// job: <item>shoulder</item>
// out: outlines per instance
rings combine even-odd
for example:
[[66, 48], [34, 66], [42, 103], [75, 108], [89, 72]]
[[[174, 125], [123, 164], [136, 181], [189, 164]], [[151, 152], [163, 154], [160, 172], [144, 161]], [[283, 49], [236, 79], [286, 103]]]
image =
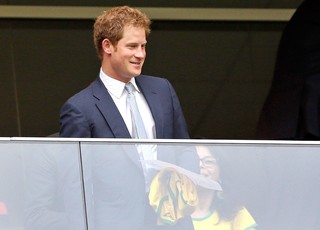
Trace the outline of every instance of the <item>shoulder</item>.
[[165, 78], [156, 76], [145, 75], [141, 75], [137, 77], [136, 76], [136, 81], [140, 82], [141, 83], [149, 83], [153, 84], [160, 83], [166, 83], [169, 81]]
[[98, 79], [94, 80], [96, 81], [90, 82], [92, 83], [85, 88], [81, 90], [69, 98], [68, 101], [74, 101], [88, 99], [90, 95], [91, 96], [95, 94], [93, 93], [103, 86], [103, 83]]
[[167, 90], [172, 91], [173, 89], [172, 85], [171, 84], [168, 79], [161, 77], [152, 76], [146, 75], [141, 75], [137, 77], [136, 76], [136, 81], [139, 87], [148, 87], [149, 89], [156, 90]]
[[95, 102], [94, 93], [95, 88], [99, 87], [99, 81], [97, 80], [95, 80], [88, 86], [75, 94], [69, 98], [67, 100], [64, 104], [65, 107], [67, 105], [79, 108], [83, 108], [88, 107]]
[[234, 219], [234, 226], [243, 226], [243, 229], [248, 229], [255, 228], [257, 225], [254, 219], [250, 213], [246, 208], [242, 208], [237, 214]]

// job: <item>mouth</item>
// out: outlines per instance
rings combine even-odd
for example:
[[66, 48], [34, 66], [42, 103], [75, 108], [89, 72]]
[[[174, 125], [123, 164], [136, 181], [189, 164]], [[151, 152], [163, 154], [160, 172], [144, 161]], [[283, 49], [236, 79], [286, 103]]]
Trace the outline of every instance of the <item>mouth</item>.
[[143, 65], [144, 59], [137, 59], [134, 61], [130, 61], [130, 64], [140, 67]]
[[130, 63], [138, 65], [142, 62], [135, 62], [131, 61]]
[[204, 177], [209, 177], [209, 175], [208, 174], [204, 172], [200, 172], [200, 174]]

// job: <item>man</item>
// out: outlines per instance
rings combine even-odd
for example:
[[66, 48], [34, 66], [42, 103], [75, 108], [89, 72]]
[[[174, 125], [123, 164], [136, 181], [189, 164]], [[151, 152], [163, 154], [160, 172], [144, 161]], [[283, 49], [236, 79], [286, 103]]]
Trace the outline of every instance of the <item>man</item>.
[[[272, 84], [260, 116], [257, 128], [256, 137], [260, 139], [293, 140], [320, 140], [320, 6], [318, 0], [303, 0], [285, 27], [280, 41]], [[264, 209], [271, 211], [265, 213], [264, 218], [267, 225], [266, 229], [277, 227], [277, 229], [317, 229], [319, 225], [319, 216], [317, 204], [319, 204], [319, 193], [320, 187], [318, 183], [310, 183], [309, 179], [319, 175], [318, 161], [316, 156], [297, 147], [287, 152], [283, 151], [264, 161], [267, 167], [273, 170], [266, 170], [268, 181], [267, 186], [270, 188], [264, 197], [267, 202]], [[282, 186], [271, 186], [276, 184]], [[301, 155], [297, 154], [300, 150]]]
[[273, 80], [270, 90], [261, 112], [259, 121], [257, 126], [256, 135], [257, 139], [275, 139], [298, 140], [320, 140], [320, 111], [319, 107], [320, 89], [320, 12], [319, 0], [305, 0], [298, 8], [286, 26], [283, 32], [278, 51]]
[[[101, 67], [99, 76], [91, 85], [69, 99], [62, 107], [60, 119], [60, 137], [121, 138], [140, 138], [132, 108], [127, 103], [128, 94], [125, 88], [128, 84], [133, 85], [136, 102], [142, 118], [146, 138], [151, 139], [157, 138], [166, 139], [180, 138], [179, 139], [189, 138], [185, 121], [179, 101], [171, 84], [165, 79], [142, 75], [141, 72], [146, 56], [147, 37], [150, 32], [150, 20], [139, 10], [124, 6], [106, 11], [96, 19], [94, 26], [94, 43], [101, 62]], [[95, 198], [95, 225], [96, 229], [154, 229], [156, 221], [149, 222], [155, 217], [149, 216], [152, 211], [146, 199], [145, 179], [137, 151], [122, 151], [118, 150], [110, 154], [96, 154], [97, 158], [93, 159], [94, 165], [93, 175], [99, 178], [92, 181], [100, 181], [93, 184], [95, 194], [106, 194], [107, 197]], [[197, 171], [197, 157], [193, 152], [187, 151], [177, 154], [170, 154], [159, 149], [151, 158], [166, 161], [177, 164], [190, 170]], [[186, 229], [182, 220], [176, 227], [182, 224], [180, 229]]]

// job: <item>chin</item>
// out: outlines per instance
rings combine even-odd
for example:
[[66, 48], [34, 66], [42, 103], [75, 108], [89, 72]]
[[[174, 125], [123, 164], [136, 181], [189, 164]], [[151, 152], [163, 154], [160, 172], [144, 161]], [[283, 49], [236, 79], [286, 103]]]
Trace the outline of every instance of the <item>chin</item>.
[[133, 76], [137, 76], [141, 74], [142, 70], [140, 69], [135, 69], [131, 72]]
[[136, 77], [142, 74], [140, 73], [136, 73], [138, 74], [134, 74], [133, 77]]

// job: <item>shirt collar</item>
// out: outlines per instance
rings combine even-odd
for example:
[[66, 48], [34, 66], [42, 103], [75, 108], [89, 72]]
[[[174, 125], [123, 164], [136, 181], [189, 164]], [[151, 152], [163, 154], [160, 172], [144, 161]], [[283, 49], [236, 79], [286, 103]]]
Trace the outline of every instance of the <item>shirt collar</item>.
[[[125, 83], [110, 77], [103, 72], [101, 67], [100, 72], [100, 78], [107, 89], [109, 93], [110, 93], [116, 97], [116, 98], [120, 98], [124, 91], [124, 89]], [[140, 94], [140, 91], [136, 84], [135, 79], [133, 76], [130, 80], [137, 92], [138, 91]]]

